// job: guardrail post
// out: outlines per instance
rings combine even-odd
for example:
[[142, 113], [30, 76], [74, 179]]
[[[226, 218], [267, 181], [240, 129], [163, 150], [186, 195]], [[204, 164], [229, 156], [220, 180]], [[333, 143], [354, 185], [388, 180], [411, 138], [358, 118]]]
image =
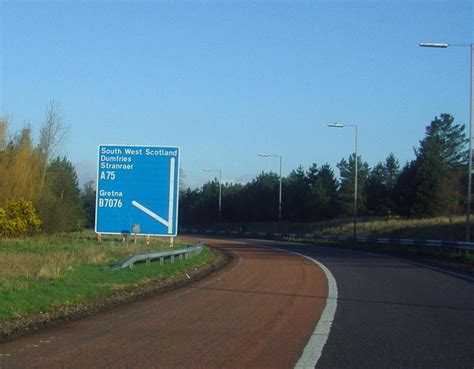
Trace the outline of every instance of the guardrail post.
[[171, 262], [173, 265], [175, 257], [174, 255], [171, 255]]
[[147, 259], [146, 262], [146, 267], [149, 267], [151, 262], [151, 259]]
[[164, 257], [160, 257], [160, 265], [164, 265]]

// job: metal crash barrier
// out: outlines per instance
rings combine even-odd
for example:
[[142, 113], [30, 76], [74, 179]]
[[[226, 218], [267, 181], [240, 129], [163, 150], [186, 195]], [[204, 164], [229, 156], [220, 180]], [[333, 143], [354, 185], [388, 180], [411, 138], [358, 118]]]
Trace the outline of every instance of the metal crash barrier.
[[153, 260], [159, 260], [160, 265], [164, 265], [165, 258], [169, 258], [172, 264], [177, 256], [180, 259], [186, 259], [200, 254], [204, 246], [205, 245], [201, 242], [184, 248], [173, 250], [157, 252], [146, 253], [142, 253], [134, 255], [114, 265], [109, 267], [108, 269], [113, 270], [123, 269], [128, 267], [133, 269], [133, 265], [138, 262], [145, 262], [148, 267]]
[[[312, 241], [350, 241], [364, 243], [371, 243], [413, 246], [420, 246], [438, 249], [448, 249], [468, 252], [470, 253], [474, 252], [474, 243], [472, 242], [433, 240], [411, 239], [380, 238], [362, 237], [352, 238], [354, 237], [334, 236], [314, 236], [310, 234], [278, 233], [256, 232], [241, 232], [221, 230], [202, 230], [192, 229], [191, 234], [200, 234], [231, 237], [249, 237], [262, 239], [285, 240], [290, 239]], [[181, 233], [186, 233], [190, 231], [185, 229], [181, 229]]]

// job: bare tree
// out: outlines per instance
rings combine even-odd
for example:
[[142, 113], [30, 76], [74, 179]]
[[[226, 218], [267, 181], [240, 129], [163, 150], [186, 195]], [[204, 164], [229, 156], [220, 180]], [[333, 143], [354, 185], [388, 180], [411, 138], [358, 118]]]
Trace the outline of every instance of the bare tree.
[[180, 168], [179, 171], [179, 189], [180, 191], [184, 191], [186, 189], [185, 180], [184, 182], [185, 177], [184, 170]]
[[7, 158], [6, 149], [7, 145], [8, 125], [8, 118], [2, 117], [0, 120], [0, 179], [1, 177], [0, 184], [0, 205], [4, 197], [3, 195], [5, 192], [7, 172], [6, 168]]
[[52, 100], [47, 107], [43, 124], [40, 131], [39, 152], [40, 160], [43, 166], [41, 185], [41, 191], [43, 190], [45, 179], [47, 166], [56, 155], [62, 144], [66, 141], [68, 134], [68, 128], [65, 124], [63, 118], [59, 104], [56, 101]]
[[7, 143], [8, 130], [9, 122], [9, 117], [0, 117], [0, 152], [4, 151], [6, 149]]

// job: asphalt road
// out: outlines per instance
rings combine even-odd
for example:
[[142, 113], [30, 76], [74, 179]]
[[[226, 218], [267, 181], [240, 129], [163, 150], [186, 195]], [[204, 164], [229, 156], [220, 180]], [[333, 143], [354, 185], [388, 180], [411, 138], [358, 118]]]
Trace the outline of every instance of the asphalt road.
[[281, 368], [291, 368], [297, 360], [310, 337], [326, 303], [327, 285], [325, 276], [321, 269], [311, 261], [295, 255], [223, 241], [214, 242], [236, 256], [232, 263], [219, 272], [189, 286], [104, 312], [96, 316], [64, 324], [53, 329], [0, 344], [0, 368], [69, 368]]
[[385, 368], [474, 369], [474, 283], [409, 262], [365, 253], [327, 248], [267, 241], [254, 241], [259, 244], [283, 248], [314, 257], [326, 266], [332, 273], [337, 281], [338, 293], [337, 309], [330, 334], [316, 368], [349, 368], [354, 369]]
[[226, 248], [237, 256], [233, 263], [220, 272], [188, 287], [131, 304], [80, 321], [68, 323], [48, 331], [0, 344], [0, 368], [290, 368], [294, 366], [312, 334], [327, 300], [328, 287], [325, 275], [317, 265], [302, 257], [254, 246], [258, 245], [282, 248], [313, 257], [324, 264], [331, 272], [337, 282], [338, 296], [334, 321], [316, 368], [419, 368], [474, 369], [474, 282], [400, 260], [362, 253], [311, 246], [259, 240], [241, 240], [248, 245], [235, 244], [213, 240], [221, 247]]

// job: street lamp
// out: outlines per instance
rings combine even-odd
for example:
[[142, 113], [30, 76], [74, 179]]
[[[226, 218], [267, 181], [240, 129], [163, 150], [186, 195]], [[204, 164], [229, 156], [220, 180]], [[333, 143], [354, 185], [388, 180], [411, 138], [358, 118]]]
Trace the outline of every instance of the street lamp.
[[358, 188], [358, 125], [343, 124], [335, 123], [333, 124], [328, 124], [328, 127], [333, 128], [338, 128], [351, 127], [355, 128], [355, 157], [354, 159], [355, 163], [354, 196], [353, 222], [353, 238], [356, 238], [356, 233], [357, 235], [356, 228], [357, 210]]
[[424, 47], [438, 48], [459, 47], [470, 47], [471, 51], [471, 57], [470, 80], [470, 114], [469, 133], [468, 131], [469, 139], [469, 148], [468, 171], [468, 179], [467, 200], [466, 223], [466, 242], [470, 242], [470, 233], [471, 201], [472, 197], [471, 193], [472, 179], [472, 140], [473, 118], [474, 103], [473, 98], [473, 90], [474, 78], [473, 74], [474, 66], [474, 44], [459, 44], [437, 43], [420, 43], [419, 46]]
[[221, 211], [222, 197], [221, 199], [222, 191], [222, 172], [221, 170], [213, 169], [204, 169], [205, 172], [218, 172], [219, 174], [219, 193], [218, 212], [218, 223], [220, 223], [221, 217]]
[[282, 197], [282, 155], [270, 154], [264, 154], [260, 153], [256, 155], [262, 157], [278, 157], [279, 159], [279, 198], [278, 217], [278, 221], [281, 222], [281, 217]]

